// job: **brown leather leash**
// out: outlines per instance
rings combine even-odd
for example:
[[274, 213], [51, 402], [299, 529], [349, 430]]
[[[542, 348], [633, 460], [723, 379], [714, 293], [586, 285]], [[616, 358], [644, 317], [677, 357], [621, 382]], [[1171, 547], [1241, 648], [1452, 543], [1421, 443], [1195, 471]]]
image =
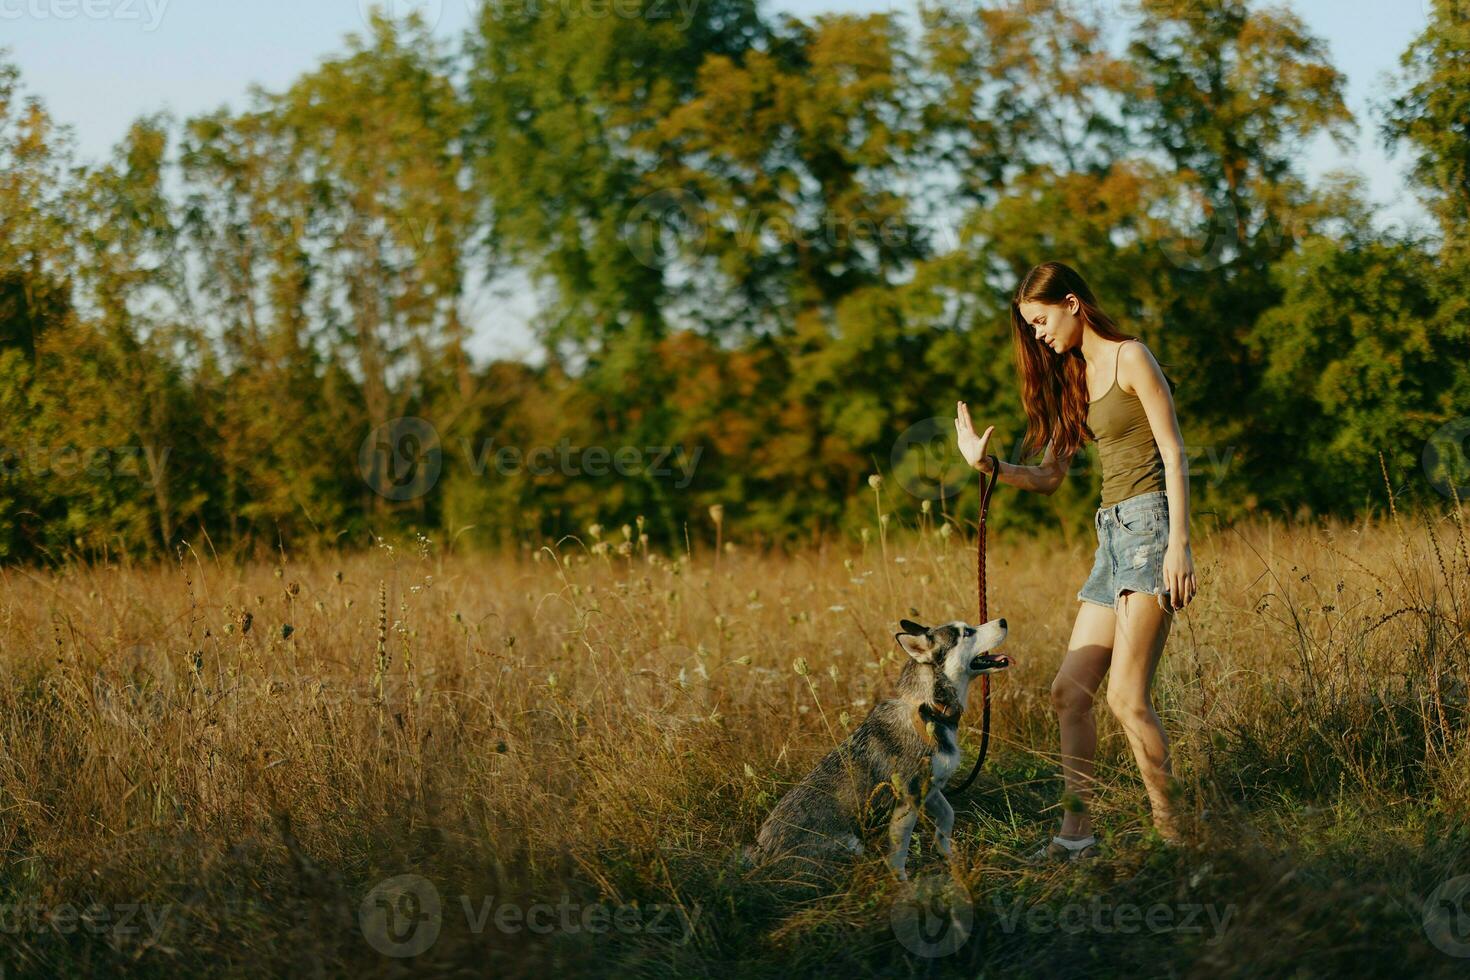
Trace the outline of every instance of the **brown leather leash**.
[[[977, 541], [977, 584], [979, 615], [978, 624], [988, 623], [986, 575], [986, 520], [992, 492], [999, 480], [999, 460], [994, 453], [988, 454], [992, 462], [992, 471], [988, 479], [982, 478], [984, 484], [981, 495]], [[987, 754], [991, 721], [991, 697], [990, 674], [982, 674], [982, 687], [983, 703], [980, 748], [972, 768], [963, 782], [949, 792], [964, 792], [972, 784], [981, 768]]]

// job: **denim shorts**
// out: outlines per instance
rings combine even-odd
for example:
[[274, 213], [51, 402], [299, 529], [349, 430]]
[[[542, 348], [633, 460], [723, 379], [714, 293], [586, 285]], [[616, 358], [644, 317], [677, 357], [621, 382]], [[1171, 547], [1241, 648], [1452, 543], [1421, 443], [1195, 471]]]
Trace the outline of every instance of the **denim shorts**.
[[1131, 497], [1111, 506], [1097, 509], [1094, 520], [1098, 543], [1092, 570], [1076, 598], [1115, 609], [1118, 596], [1125, 590], [1155, 595], [1161, 608], [1168, 612], [1173, 612], [1163, 580], [1162, 568], [1169, 537], [1170, 524], [1166, 491], [1158, 490]]

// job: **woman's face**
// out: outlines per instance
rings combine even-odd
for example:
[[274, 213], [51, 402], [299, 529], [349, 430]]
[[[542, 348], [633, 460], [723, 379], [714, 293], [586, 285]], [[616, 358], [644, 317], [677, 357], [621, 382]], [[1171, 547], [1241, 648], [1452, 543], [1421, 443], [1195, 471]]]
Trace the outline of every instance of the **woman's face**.
[[1082, 338], [1083, 322], [1079, 314], [1080, 306], [1076, 296], [1069, 293], [1060, 306], [1035, 302], [1023, 302], [1017, 305], [1021, 315], [1032, 330], [1037, 340], [1044, 343], [1058, 353], [1062, 353], [1080, 345]]

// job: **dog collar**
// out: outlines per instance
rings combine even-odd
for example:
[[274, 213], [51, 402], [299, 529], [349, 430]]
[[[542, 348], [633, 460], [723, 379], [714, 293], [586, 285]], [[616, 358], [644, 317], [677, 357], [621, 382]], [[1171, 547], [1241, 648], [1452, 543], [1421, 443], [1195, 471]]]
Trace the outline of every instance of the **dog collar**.
[[957, 706], [941, 707], [929, 702], [923, 702], [915, 708], [913, 718], [914, 726], [921, 740], [925, 745], [934, 746], [938, 744], [938, 740], [929, 734], [928, 728], [931, 723], [936, 728], [956, 728], [962, 710]]
[[924, 702], [919, 706], [918, 711], [926, 720], [951, 725], [957, 724], [961, 713], [961, 708], [956, 705], [950, 705], [942, 706], [928, 702]]

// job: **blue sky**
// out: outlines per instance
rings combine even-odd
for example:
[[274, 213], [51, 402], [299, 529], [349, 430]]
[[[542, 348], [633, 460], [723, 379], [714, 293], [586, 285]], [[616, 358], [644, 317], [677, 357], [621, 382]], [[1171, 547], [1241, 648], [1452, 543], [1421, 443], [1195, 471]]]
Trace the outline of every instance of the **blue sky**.
[[[362, 30], [368, 0], [0, 0], [0, 45], [20, 67], [27, 90], [41, 96], [56, 119], [73, 127], [80, 152], [87, 157], [103, 157], [136, 116], [164, 108], [184, 117], [229, 104], [240, 106], [251, 82], [280, 89], [322, 57], [341, 50], [346, 33]], [[1369, 99], [1382, 99], [1388, 89], [1387, 76], [1412, 37], [1424, 28], [1429, 0], [1289, 0], [1311, 30], [1330, 44], [1333, 63], [1348, 76], [1348, 106], [1360, 120], [1357, 147], [1345, 154], [1326, 138], [1315, 144], [1302, 163], [1309, 176], [1344, 167], [1360, 171], [1368, 180], [1372, 199], [1384, 207], [1383, 221], [1398, 224], [1423, 220], [1423, 213], [1403, 177], [1406, 160], [1388, 158], [1380, 145]], [[766, 0], [766, 12], [781, 10], [807, 16], [826, 11], [869, 11], [912, 8], [909, 0]], [[389, 0], [389, 10], [427, 9], [442, 36], [456, 37], [469, 22], [472, 0]], [[1122, 9], [1122, 0], [1083, 0], [1108, 10]], [[666, 0], [674, 13], [699, 0]], [[544, 2], [608, 3], [616, 0], [540, 0]]]
[[[239, 105], [250, 82], [278, 89], [326, 55], [341, 49], [344, 34], [363, 29], [362, 0], [0, 0], [0, 42], [20, 66], [28, 88], [42, 96], [57, 119], [74, 126], [80, 150], [89, 157], [105, 154], [135, 116], [165, 107], [185, 117], [227, 103]], [[1402, 178], [1403, 161], [1389, 160], [1379, 146], [1368, 100], [1386, 91], [1384, 72], [1396, 69], [1398, 56], [1423, 25], [1429, 0], [1290, 0], [1312, 30], [1330, 43], [1334, 63], [1348, 75], [1350, 107], [1362, 122], [1357, 152], [1345, 155], [1328, 142], [1315, 148], [1305, 166], [1314, 175], [1341, 165], [1360, 169], [1370, 180], [1374, 198], [1405, 218], [1417, 213]], [[831, 10], [862, 11], [909, 8], [909, 0], [767, 0], [766, 10], [787, 10], [804, 16]], [[454, 37], [470, 22], [470, 0], [390, 0], [400, 11], [419, 6], [437, 14], [439, 33]], [[672, 12], [698, 0], [667, 0]], [[1095, 4], [1119, 8], [1118, 0], [1087, 0]]]

